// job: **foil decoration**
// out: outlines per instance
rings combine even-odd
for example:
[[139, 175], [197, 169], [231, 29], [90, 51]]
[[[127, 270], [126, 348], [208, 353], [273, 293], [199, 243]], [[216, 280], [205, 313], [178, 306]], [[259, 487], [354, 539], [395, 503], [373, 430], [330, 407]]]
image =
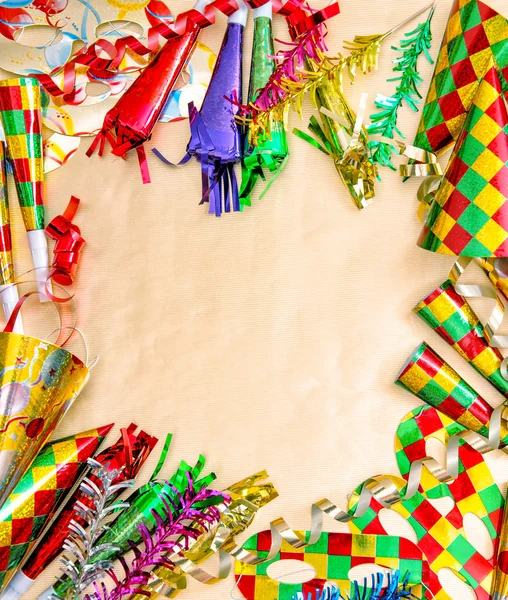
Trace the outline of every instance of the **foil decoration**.
[[111, 424], [103, 427], [87, 431], [55, 441], [47, 445], [41, 450], [28, 470], [22, 477], [5, 503], [0, 510], [0, 583], [1, 591], [13, 576], [29, 549], [34, 544], [45, 525], [58, 509], [65, 496], [80, 478], [84, 471], [88, 460], [93, 455], [113, 426]]
[[20, 206], [29, 244], [41, 301], [47, 300], [45, 290], [49, 263], [47, 243], [44, 231], [44, 179], [42, 137], [42, 111], [41, 88], [37, 80], [30, 78], [0, 80], [0, 119], [5, 135], [8, 159], [11, 165]]
[[491, 347], [484, 335], [483, 327], [473, 309], [464, 297], [457, 293], [451, 281], [447, 280], [417, 304], [413, 311], [435, 331], [467, 361], [478, 372], [484, 377], [502, 394], [508, 398], [508, 382], [503, 376], [501, 368], [503, 357], [498, 349]]
[[[396, 384], [449, 417], [467, 429], [489, 439], [494, 408], [484, 399], [453, 369], [423, 341], [407, 360], [397, 377]], [[508, 444], [508, 427], [503, 421], [501, 425], [500, 443], [503, 448]]]
[[418, 241], [420, 247], [434, 252], [457, 256], [482, 257], [500, 257], [508, 255], [508, 212], [505, 204], [508, 193], [508, 168], [505, 163], [508, 156], [508, 137], [506, 129], [508, 122], [508, 114], [497, 69], [491, 62], [477, 89], [441, 184], [436, 192]]
[[[240, 209], [246, 206], [251, 206], [251, 194], [256, 184], [259, 179], [266, 180], [265, 170], [272, 174], [272, 181], [279, 174], [289, 155], [286, 132], [287, 118], [279, 119], [274, 120], [270, 124], [270, 134], [264, 141], [258, 140], [257, 146], [250, 142], [246, 135], [244, 154], [242, 164], [242, 182], [240, 192]], [[276, 69], [272, 24], [271, 1], [259, 8], [254, 9], [254, 32], [248, 100], [249, 104], [255, 102], [258, 95]], [[270, 184], [268, 184], [260, 198], [265, 194]]]
[[[69, 598], [80, 598], [82, 593], [93, 583], [106, 574], [113, 566], [112, 560], [102, 560], [98, 565], [94, 559], [97, 541], [107, 529], [112, 516], [116, 512], [128, 507], [128, 503], [112, 500], [120, 492], [134, 484], [133, 480], [124, 480], [117, 483], [113, 483], [119, 475], [118, 471], [108, 469], [91, 459], [89, 463], [93, 470], [94, 480], [85, 478], [81, 485], [81, 491], [91, 499], [92, 507], [78, 501], [75, 507], [77, 518], [87, 523], [85, 528], [74, 523], [70, 527], [70, 533], [63, 546], [64, 552], [69, 552], [70, 558], [66, 553], [62, 557], [63, 571], [69, 582]], [[102, 552], [114, 555], [117, 550], [116, 545], [105, 542], [101, 548]]]
[[[148, 483], [132, 493], [125, 501], [130, 505], [127, 509], [119, 513], [97, 540], [98, 551], [94, 553], [92, 563], [99, 566], [102, 561], [109, 561], [130, 551], [133, 545], [138, 545], [142, 542], [144, 537], [141, 531], [146, 531], [150, 534], [156, 529], [161, 517], [165, 520], [169, 518], [168, 507], [178, 507], [177, 496], [182, 494], [187, 487], [189, 475], [193, 483], [195, 493], [208, 487], [215, 478], [213, 473], [200, 478], [205, 465], [205, 461], [202, 455], [193, 467], [182, 461], [179, 468], [168, 481], [161, 481], [156, 479], [158, 473], [163, 466], [172, 436], [168, 436], [165, 447], [155, 471]], [[46, 599], [48, 595], [52, 594], [56, 597], [65, 598], [71, 582], [68, 577], [64, 576], [42, 594], [41, 598]], [[101, 545], [106, 545], [107, 549], [100, 551]], [[176, 512], [171, 518], [177, 518]], [[114, 547], [115, 551], [110, 550]]]
[[[437, 575], [442, 568], [448, 568], [456, 572], [475, 592], [480, 599], [488, 600], [494, 569], [494, 558], [486, 559], [477, 551], [465, 533], [463, 521], [465, 514], [473, 511], [483, 521], [491, 537], [495, 542], [501, 522], [504, 500], [481, 454], [495, 447], [478, 443], [479, 438], [465, 427], [432, 407], [419, 407], [405, 417], [398, 428], [395, 443], [396, 458], [402, 476], [382, 475], [369, 478], [361, 484], [350, 498], [348, 510], [344, 510], [326, 498], [312, 505], [312, 529], [306, 534], [293, 530], [283, 518], [271, 522], [269, 541], [261, 554], [244, 548], [237, 548], [231, 552], [242, 565], [239, 569], [266, 563], [279, 553], [286, 542], [293, 552], [316, 545], [323, 533], [323, 519], [325, 515], [341, 523], [348, 523], [353, 534], [387, 536], [379, 517], [381, 509], [395, 510], [405, 518], [415, 531], [418, 540], [417, 547], [430, 564], [426, 595], [438, 598], [447, 597]], [[447, 469], [427, 455], [426, 445], [429, 438], [435, 438], [447, 446]], [[428, 500], [449, 497], [455, 501], [455, 508], [447, 515], [442, 515]], [[497, 408], [492, 420], [499, 426], [502, 411]]]
[[221, 511], [220, 505], [227, 505], [230, 501], [220, 492], [203, 488], [198, 490], [191, 475], [186, 473], [187, 484], [183, 486], [182, 492], [174, 488], [172, 498], [165, 496], [165, 514], [154, 514], [157, 522], [155, 529], [150, 530], [144, 525], [139, 525], [143, 543], [143, 550], [137, 549], [130, 566], [123, 560], [125, 576], [121, 581], [110, 571], [115, 586], [108, 591], [105, 585], [95, 585], [95, 592], [86, 594], [85, 600], [118, 600], [137, 591], [140, 584], [146, 583], [150, 577], [149, 570], [155, 566], [162, 565], [170, 566], [166, 556], [177, 550], [188, 548], [193, 542], [208, 531], [220, 519]]
[[77, 357], [62, 347], [31, 337], [4, 331], [0, 334], [0, 507], [4, 504], [60, 420], [84, 387], [89, 377], [89, 371], [86, 365]]
[[102, 128], [87, 153], [90, 157], [98, 146], [99, 154], [103, 153], [106, 140], [110, 142], [114, 155], [123, 156], [132, 149], [136, 150], [140, 164], [143, 182], [147, 184], [150, 180], [143, 144], [150, 139], [153, 129], [184, 66], [196, 42], [200, 30], [214, 22], [215, 9], [229, 14], [237, 7], [233, 0], [225, 0], [203, 1], [199, 0], [195, 8], [179, 16], [175, 23], [175, 29], [165, 28], [169, 39], [129, 89], [106, 115]]
[[[239, 211], [240, 207], [238, 187], [234, 167], [241, 159], [242, 153], [240, 129], [235, 119], [239, 107], [232, 101], [241, 102], [242, 88], [242, 72], [243, 36], [248, 14], [247, 6], [242, 0], [238, 0], [239, 9], [229, 17], [226, 31], [208, 89], [199, 112], [194, 107], [190, 106], [190, 120], [191, 138], [187, 147], [187, 156], [183, 159], [182, 165], [194, 155], [201, 166], [202, 176], [202, 195], [201, 204], [209, 202], [209, 213], [221, 216], [222, 212]], [[172, 164], [155, 149], [155, 154], [167, 164]]]
[[[190, 577], [209, 585], [217, 583], [229, 575], [231, 560], [229, 554], [236, 549], [235, 539], [251, 525], [259, 509], [275, 499], [279, 495], [271, 482], [264, 482], [268, 476], [264, 470], [227, 488], [224, 493], [231, 501], [229, 505], [221, 514], [220, 522], [197, 540], [184, 552], [178, 552], [167, 559], [172, 562], [170, 567], [160, 566], [155, 567], [147, 584], [134, 595], [131, 600], [143, 600], [146, 596], [142, 592], [149, 592], [153, 600], [157, 598], [175, 598], [186, 586], [186, 578]], [[217, 577], [208, 574], [198, 566], [206, 561], [218, 552], [221, 568]]]
[[[31, 548], [23, 563], [22, 567], [14, 576], [7, 588], [10, 600], [21, 597], [29, 589], [36, 579], [61, 553], [66, 539], [70, 531], [71, 521], [86, 530], [87, 521], [75, 512], [74, 507], [78, 504], [94, 511], [93, 498], [82, 489], [78, 489], [68, 498], [56, 516], [45, 529], [37, 541]], [[137, 426], [132, 424], [128, 428], [120, 430], [122, 434], [118, 441], [113, 445], [94, 457], [94, 466], [88, 476], [89, 480], [100, 488], [102, 487], [101, 481], [96, 472], [98, 463], [108, 471], [116, 473], [116, 477], [111, 480], [112, 487], [126, 481], [135, 479], [139, 471], [150, 454], [158, 440], [142, 430], [135, 434]], [[117, 500], [124, 487], [117, 487], [109, 490], [106, 507]]]
[[[422, 583], [428, 586], [429, 566], [423, 552], [409, 540], [399, 537], [383, 535], [366, 535], [343, 533], [329, 533], [323, 532], [317, 542], [304, 548], [297, 548], [284, 540], [276, 556], [256, 565], [246, 565], [237, 560], [235, 574], [238, 589], [246, 600], [284, 600], [293, 596], [307, 598], [320, 598], [325, 592], [325, 586], [331, 583], [341, 590], [344, 598], [354, 598], [359, 584], [349, 581], [349, 573], [353, 567], [364, 564], [374, 564], [391, 569], [396, 569], [409, 576], [408, 582], [413, 589], [417, 598], [422, 597]], [[301, 562], [303, 572], [307, 564], [317, 572], [314, 578], [304, 583], [294, 584], [284, 583], [271, 578], [267, 572], [268, 568], [283, 560], [295, 560]], [[253, 536], [243, 544], [244, 549], [257, 554], [261, 558], [266, 558], [272, 545], [272, 533], [268, 530]], [[310, 538], [310, 532], [298, 532], [305, 539]]]
[[415, 146], [439, 155], [446, 151], [459, 136], [471, 106], [481, 79], [487, 74], [493, 60], [503, 72], [506, 81], [508, 73], [508, 54], [506, 50], [506, 41], [508, 37], [508, 21], [504, 16], [480, 0], [455, 0], [452, 6], [449, 19], [423, 111], [417, 134], [414, 141]]

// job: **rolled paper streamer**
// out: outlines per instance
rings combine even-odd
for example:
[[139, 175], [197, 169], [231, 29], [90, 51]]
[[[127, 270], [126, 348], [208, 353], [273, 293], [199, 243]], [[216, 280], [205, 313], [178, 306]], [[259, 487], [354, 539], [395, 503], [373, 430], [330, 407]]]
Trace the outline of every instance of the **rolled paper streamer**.
[[[2, 304], [5, 317], [8, 320], [19, 299], [18, 288], [14, 285], [15, 281], [14, 267], [12, 251], [12, 241], [10, 223], [10, 216], [8, 200], [8, 189], [6, 171], [6, 150], [4, 142], [0, 140], [0, 301]], [[15, 333], [23, 333], [23, 329], [21, 316], [19, 314], [15, 324]]]
[[69, 203], [63, 214], [56, 217], [50, 222], [46, 228], [46, 232], [49, 237], [56, 241], [54, 249], [54, 258], [51, 270], [49, 274], [49, 279], [53, 279], [57, 283], [62, 286], [68, 286], [72, 284], [75, 276], [80, 257], [80, 254], [85, 242], [81, 235], [79, 227], [72, 222], [81, 201], [76, 196], [71, 196]]
[[[91, 500], [81, 489], [77, 489], [65, 502], [58, 515], [43, 532], [24, 561], [21, 570], [16, 573], [4, 591], [3, 596], [4, 600], [14, 600], [22, 596], [29, 589], [36, 579], [58, 556], [62, 552], [63, 546], [69, 532], [69, 524], [73, 521], [84, 528], [85, 522], [74, 510], [76, 503], [80, 502], [86, 506], [91, 506]], [[136, 477], [140, 469], [150, 454], [158, 440], [142, 431], [135, 435], [136, 424], [132, 424], [126, 429], [122, 430], [122, 435], [116, 443], [93, 458], [112, 471], [120, 471], [113, 485]], [[123, 490], [119, 489], [117, 495], [111, 495], [109, 502], [114, 502]], [[92, 482], [97, 483], [96, 479], [92, 476]]]
[[[235, 548], [235, 538], [246, 530], [252, 523], [258, 510], [276, 498], [279, 495], [271, 482], [262, 483], [267, 477], [267, 472], [261, 471], [229, 487], [223, 493], [232, 499], [226, 511], [222, 513], [220, 523], [198, 539], [185, 553], [186, 557], [195, 564], [201, 563], [208, 559], [216, 551], [214, 541], [217, 536], [219, 529], [227, 528], [228, 532], [220, 547], [221, 552], [227, 552]], [[132, 596], [131, 600], [142, 600], [147, 597], [141, 591], [151, 592], [151, 600], [161, 597], [166, 598], [175, 598], [185, 587], [186, 573], [180, 568], [169, 569], [163, 566], [158, 566], [151, 572], [149, 584], [141, 587], [139, 592]], [[214, 583], [212, 580], [206, 583]]]
[[[440, 411], [461, 425], [474, 432], [487, 438], [489, 434], [490, 421], [494, 408], [485, 400], [453, 369], [423, 341], [408, 359], [402, 368], [395, 382], [399, 386]], [[504, 420], [501, 422], [500, 447], [508, 446], [508, 428]]]
[[[138, 545], [142, 540], [142, 536], [138, 526], [143, 525], [151, 532], [155, 529], [157, 522], [154, 514], [159, 515], [163, 520], [167, 519], [167, 506], [169, 505], [173, 518], [177, 517], [179, 509], [178, 494], [184, 491], [189, 485], [189, 473], [196, 491], [206, 488], [216, 478], [213, 473], [200, 479], [197, 479], [204, 467], [205, 461], [201, 456], [196, 465], [192, 467], [183, 461], [179, 468], [169, 481], [159, 481], [152, 477], [148, 484], [137, 490], [125, 501], [130, 504], [128, 508], [121, 512], [97, 541], [97, 545], [106, 544], [111, 544], [118, 549], [113, 553], [108, 549], [93, 556], [93, 563], [108, 559], [113, 559], [130, 551], [132, 543]], [[64, 575], [50, 588], [38, 597], [45, 600], [51, 594], [63, 599], [69, 586], [69, 581]], [[156, 471], [162, 466], [160, 462]]]
[[226, 31], [205, 98], [199, 113], [193, 108], [190, 112], [191, 138], [187, 149], [188, 155], [196, 157], [202, 168], [203, 194], [201, 203], [209, 202], [209, 213], [219, 216], [224, 212], [231, 212], [231, 203], [235, 212], [240, 210], [239, 197], [234, 165], [240, 161], [242, 154], [242, 148], [240, 131], [235, 119], [239, 107], [232, 100], [241, 103], [242, 91], [242, 68], [243, 36], [248, 14], [248, 10], [243, 0], [238, 0], [239, 10], [229, 17]]
[[0, 118], [5, 135], [8, 158], [11, 164], [19, 202], [28, 239], [41, 301], [48, 301], [45, 292], [49, 269], [49, 262], [47, 242], [44, 230], [44, 164], [42, 137], [42, 117], [41, 88], [39, 82], [33, 78], [18, 78], [0, 81]]
[[84, 387], [89, 377], [89, 371], [86, 365], [77, 357], [64, 348], [36, 338], [0, 331], [0, 508], [1, 508], [63, 416]]
[[[242, 165], [242, 183], [240, 193], [240, 210], [245, 206], [251, 206], [250, 196], [259, 178], [265, 180], [264, 168], [273, 174], [272, 179], [279, 173], [288, 156], [288, 148], [286, 130], [286, 124], [284, 119], [278, 119], [275, 115], [271, 118], [270, 127], [270, 135], [263, 140], [259, 138], [256, 145], [250, 142], [246, 135], [245, 150]], [[265, 86], [276, 67], [274, 58], [275, 54], [272, 27], [272, 19], [271, 0], [262, 6], [254, 9], [254, 33], [248, 101], [250, 103], [255, 101], [261, 89]]]
[[434, 330], [501, 393], [508, 398], [508, 382], [502, 375], [500, 369], [503, 357], [498, 349], [490, 346], [483, 334], [483, 327], [476, 314], [465, 298], [457, 293], [451, 281], [447, 280], [417, 304], [413, 311]]
[[508, 258], [477, 258], [476, 262], [482, 267], [492, 283], [503, 295], [508, 301]]
[[229, 15], [236, 8], [228, 0], [224, 1], [198, 0], [193, 10], [188, 11], [188, 20], [182, 14], [178, 20], [186, 22], [185, 29], [181, 34], [170, 37], [151, 62], [143, 71], [129, 89], [106, 115], [101, 131], [86, 154], [90, 157], [100, 142], [99, 155], [103, 152], [106, 139], [110, 142], [115, 155], [122, 156], [132, 149], [136, 149], [140, 164], [144, 184], [150, 181], [143, 144], [150, 139], [155, 126], [173, 88], [195, 45], [200, 29], [211, 24], [213, 17], [207, 12], [207, 6], [211, 5]]
[[502, 525], [497, 548], [497, 562], [491, 594], [491, 600], [508, 600], [508, 509], [506, 508], [508, 505], [508, 495], [507, 495]]
[[26, 553], [41, 532], [45, 524], [58, 509], [59, 504], [85, 472], [88, 459], [92, 457], [113, 426], [112, 424], [61, 439], [46, 445], [37, 456], [31, 466], [21, 479], [0, 510], [0, 575], [0, 591], [7, 584], [14, 574]]
[[508, 167], [505, 161], [508, 156], [508, 112], [503, 96], [501, 80], [496, 66], [491, 58], [490, 66], [478, 87], [468, 114], [439, 187], [434, 196], [430, 209], [418, 240], [418, 245], [426, 250], [449, 255], [487, 258], [508, 256]]

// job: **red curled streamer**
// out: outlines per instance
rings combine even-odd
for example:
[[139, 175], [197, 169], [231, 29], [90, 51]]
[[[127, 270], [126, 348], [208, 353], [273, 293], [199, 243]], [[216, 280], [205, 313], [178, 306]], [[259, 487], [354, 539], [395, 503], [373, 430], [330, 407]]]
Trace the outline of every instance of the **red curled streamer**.
[[[118, 39], [115, 44], [103, 39], [97, 41], [87, 48], [82, 49], [69, 61], [63, 67], [64, 82], [62, 90], [51, 77], [58, 75], [61, 71], [61, 66], [49, 75], [37, 73], [31, 74], [43, 85], [47, 92], [53, 96], [63, 96], [64, 101], [68, 104], [77, 104], [76, 71], [79, 66], [88, 67], [90, 76], [100, 79], [109, 79], [115, 75], [120, 64], [128, 49], [141, 56], [151, 53], [155, 53], [159, 48], [159, 36], [167, 40], [175, 37], [182, 36], [196, 28], [200, 29], [214, 24], [217, 10], [228, 16], [239, 8], [235, 0], [215, 0], [204, 8], [204, 14], [194, 9], [185, 12], [177, 16], [173, 24], [169, 25], [162, 23], [148, 29], [146, 46], [133, 36], [128, 36]], [[100, 58], [103, 53], [107, 54], [109, 58]]]
[[[69, 203], [63, 214], [56, 217], [47, 225], [46, 232], [49, 237], [56, 241], [54, 249], [54, 258], [51, 271], [47, 280], [53, 280], [60, 285], [65, 286], [70, 286], [73, 282], [74, 278], [80, 258], [80, 254], [85, 242], [81, 235], [80, 228], [71, 222], [74, 217], [81, 202], [76, 196], [71, 196]], [[46, 289], [47, 295], [53, 300], [59, 302], [64, 302], [69, 300], [69, 298], [62, 299], [54, 296]]]

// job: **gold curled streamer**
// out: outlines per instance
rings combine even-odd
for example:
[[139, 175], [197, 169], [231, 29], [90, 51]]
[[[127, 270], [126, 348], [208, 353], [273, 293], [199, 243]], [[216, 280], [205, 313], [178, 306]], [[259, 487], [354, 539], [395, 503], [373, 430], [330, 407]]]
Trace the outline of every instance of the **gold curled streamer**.
[[[303, 534], [292, 529], [282, 517], [270, 523], [271, 545], [268, 556], [262, 557], [239, 546], [234, 546], [225, 551], [224, 545], [228, 535], [226, 531], [217, 531], [217, 543], [213, 544], [219, 554], [219, 566], [217, 575], [212, 575], [197, 565], [182, 553], [176, 553], [170, 558], [179, 574], [174, 580], [182, 584], [182, 576], [189, 575], [201, 583], [214, 584], [226, 578], [230, 574], [232, 559], [248, 565], [256, 565], [273, 560], [280, 551], [284, 541], [296, 550], [314, 545], [319, 539], [323, 530], [324, 516], [329, 517], [340, 523], [345, 523], [362, 516], [367, 512], [373, 498], [385, 508], [389, 508], [401, 501], [410, 499], [418, 492], [424, 467], [441, 483], [451, 483], [459, 475], [459, 447], [462, 440], [482, 454], [500, 448], [502, 427], [506, 427], [508, 423], [504, 415], [507, 405], [503, 403], [493, 411], [490, 422], [488, 439], [468, 430], [450, 437], [448, 441], [445, 468], [432, 457], [426, 457], [411, 464], [407, 481], [403, 485], [390, 476], [384, 475], [368, 479], [362, 484], [360, 494], [350, 510], [345, 511], [326, 498], [312, 504], [310, 534], [307, 541]], [[173, 597], [174, 588], [170, 583], [160, 580], [152, 588], [155, 592], [169, 598]], [[508, 448], [503, 448], [504, 453], [508, 453]], [[421, 411], [429, 409], [421, 406]], [[142, 600], [135, 596], [132, 600]]]

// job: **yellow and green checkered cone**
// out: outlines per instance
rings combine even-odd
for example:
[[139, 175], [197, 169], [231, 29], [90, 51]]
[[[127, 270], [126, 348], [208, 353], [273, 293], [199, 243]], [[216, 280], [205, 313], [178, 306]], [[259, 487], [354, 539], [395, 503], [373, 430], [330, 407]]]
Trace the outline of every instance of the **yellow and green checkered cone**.
[[[453, 369], [423, 341], [408, 359], [399, 374], [395, 382], [399, 386], [435, 408], [467, 429], [488, 438], [491, 417], [494, 410], [492, 406], [483, 398]], [[508, 446], [508, 430], [504, 422], [501, 426], [501, 447]]]
[[[427, 560], [422, 551], [413, 542], [400, 537], [384, 535], [364, 535], [344, 533], [331, 533], [323, 532], [316, 543], [305, 548], [295, 548], [284, 540], [279, 553], [272, 559], [256, 565], [247, 564], [237, 560], [235, 564], [235, 572], [238, 589], [246, 600], [292, 600], [293, 596], [300, 593], [305, 598], [315, 598], [317, 591], [320, 598], [327, 582], [333, 582], [347, 598], [354, 593], [354, 584], [350, 581], [349, 573], [353, 568], [363, 564], [373, 564], [390, 569], [399, 569], [402, 576], [409, 575], [409, 583], [414, 584], [414, 593], [421, 597], [422, 590], [421, 583], [428, 585], [429, 567]], [[286, 560], [297, 560], [301, 565], [302, 571], [315, 569], [315, 576], [311, 580], [304, 583], [291, 584], [272, 579], [268, 573], [270, 566], [277, 562]], [[268, 557], [272, 542], [271, 532], [267, 530], [254, 535], [245, 542], [243, 548], [264, 558]], [[297, 532], [308, 540], [311, 532]]]
[[483, 327], [474, 311], [465, 298], [457, 293], [451, 281], [447, 280], [417, 304], [413, 311], [434, 330], [501, 393], [508, 398], [508, 382], [502, 375], [500, 369], [503, 358], [498, 349], [490, 346], [484, 336]]
[[0, 81], [0, 117], [5, 135], [8, 157], [11, 164], [25, 227], [27, 231], [44, 229], [44, 173], [43, 162], [41, 86], [35, 78], [17, 78]]
[[43, 448], [0, 510], [0, 591], [7, 584], [14, 574], [31, 545], [38, 537], [49, 518], [53, 515], [66, 494], [85, 470], [88, 459], [92, 457], [113, 425], [111, 424], [100, 428], [90, 430], [52, 442]]
[[482, 257], [508, 257], [508, 112], [502, 95], [501, 84], [497, 68], [493, 64], [480, 83], [461, 133], [458, 139], [443, 179], [433, 201], [417, 245], [434, 252], [457, 256]]
[[0, 285], [4, 285], [14, 283], [14, 275], [12, 251], [12, 244], [10, 224], [10, 217], [8, 201], [8, 191], [6, 175], [6, 151], [4, 142], [0, 141]]
[[426, 101], [414, 145], [425, 150], [439, 154], [452, 145], [459, 135], [471, 105], [480, 81], [486, 74], [493, 58], [504, 74], [504, 84], [508, 79], [508, 23], [507, 18], [479, 0], [455, 0], [452, 8]]
[[505, 510], [503, 516], [503, 522], [498, 544], [497, 557], [497, 562], [493, 586], [491, 593], [491, 600], [508, 600], [508, 509], [506, 508], [508, 505], [508, 493], [505, 503]]

